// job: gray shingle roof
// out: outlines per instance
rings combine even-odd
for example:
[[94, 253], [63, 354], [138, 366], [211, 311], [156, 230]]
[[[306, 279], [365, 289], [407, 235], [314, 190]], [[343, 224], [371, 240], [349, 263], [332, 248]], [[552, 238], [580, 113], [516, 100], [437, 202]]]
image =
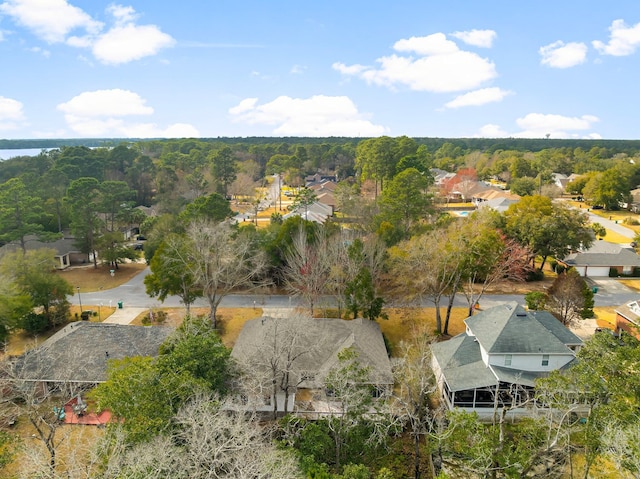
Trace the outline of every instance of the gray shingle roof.
[[529, 312], [515, 302], [510, 302], [488, 309], [466, 319], [465, 323], [472, 334], [463, 333], [451, 339], [432, 346], [432, 353], [451, 391], [459, 391], [496, 385], [500, 381], [533, 387], [536, 377], [546, 376], [547, 372], [533, 372], [493, 365], [487, 367], [482, 358], [480, 344], [490, 354], [559, 354], [574, 355], [568, 346], [581, 345], [582, 341], [548, 312], [541, 311]]
[[528, 353], [541, 354], [554, 354], [571, 353], [566, 344], [582, 344], [581, 340], [567, 329], [549, 313], [544, 311], [528, 312], [516, 302], [509, 302], [481, 312], [465, 320], [466, 324], [478, 341], [488, 353], [505, 354], [524, 354]]
[[393, 384], [393, 379], [390, 363], [379, 326], [373, 321], [358, 319], [349, 321], [329, 318], [315, 319], [302, 316], [289, 318], [259, 318], [246, 322], [233, 348], [232, 357], [238, 361], [250, 366], [261, 367], [272, 353], [273, 338], [277, 335], [282, 340], [286, 334], [295, 334], [297, 343], [295, 350], [305, 352], [293, 363], [294, 375], [306, 374], [309, 378], [299, 386], [312, 389], [324, 387], [324, 379], [330, 370], [338, 364], [337, 354], [345, 348], [352, 347], [358, 352], [358, 359], [361, 364], [370, 368], [370, 378], [374, 384]]
[[615, 244], [604, 241], [595, 241], [591, 248], [584, 251], [572, 253], [565, 257], [563, 262], [570, 266], [640, 266], [640, 257], [635, 252]]
[[106, 381], [107, 360], [136, 356], [157, 356], [160, 345], [174, 329], [169, 327], [151, 327], [84, 322], [75, 322], [68, 325], [39, 346], [20, 357], [17, 366], [21, 378], [41, 381], [64, 382], [83, 382], [94, 383]]
[[472, 336], [462, 333], [446, 341], [434, 344], [430, 347], [444, 375], [450, 390], [458, 391], [495, 385], [498, 381], [491, 370], [483, 362], [478, 344]]

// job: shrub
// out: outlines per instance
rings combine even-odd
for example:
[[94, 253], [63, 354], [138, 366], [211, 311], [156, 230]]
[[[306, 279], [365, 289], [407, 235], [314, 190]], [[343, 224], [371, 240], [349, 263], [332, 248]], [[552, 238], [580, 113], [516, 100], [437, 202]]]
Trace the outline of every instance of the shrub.
[[614, 278], [619, 277], [619, 273], [617, 269], [613, 267], [610, 267], [609, 274], [608, 276]]
[[543, 310], [547, 299], [547, 295], [545, 293], [537, 291], [533, 291], [525, 294], [525, 301], [528, 308], [532, 310]]
[[49, 326], [49, 322], [47, 318], [44, 314], [38, 314], [31, 312], [21, 318], [20, 323], [20, 327], [29, 333], [34, 334], [40, 333], [46, 330]]
[[623, 223], [627, 225], [631, 225], [635, 226], [640, 225], [640, 220], [639, 222], [636, 218], [630, 217], [628, 217], [624, 219]]
[[528, 282], [539, 281], [544, 280], [544, 272], [540, 269], [535, 269], [527, 272], [527, 277], [526, 275], [525, 281]]

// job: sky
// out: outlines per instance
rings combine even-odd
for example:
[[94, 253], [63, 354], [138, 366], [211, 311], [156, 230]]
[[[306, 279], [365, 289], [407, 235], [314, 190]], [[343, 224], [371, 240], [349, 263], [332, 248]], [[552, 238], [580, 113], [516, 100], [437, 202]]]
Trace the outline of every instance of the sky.
[[296, 1], [274, 0], [183, 0], [179, 1], [134, 0], [112, 3], [96, 0], [0, 0], [0, 138], [148, 138], [286, 136], [334, 136], [489, 137], [640, 139], [640, 5], [637, 0], [567, 0], [524, 2], [509, 0], [350, 0]]

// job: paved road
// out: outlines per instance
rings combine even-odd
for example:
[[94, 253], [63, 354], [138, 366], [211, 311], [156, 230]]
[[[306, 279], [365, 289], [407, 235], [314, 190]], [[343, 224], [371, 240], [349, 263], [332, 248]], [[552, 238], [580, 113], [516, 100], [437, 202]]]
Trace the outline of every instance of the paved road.
[[[81, 294], [83, 306], [87, 309], [91, 306], [94, 310], [99, 305], [117, 307], [118, 302], [122, 302], [125, 307], [152, 308], [163, 307], [179, 307], [183, 305], [177, 296], [168, 297], [163, 304], [147, 295], [143, 281], [145, 276], [150, 273], [149, 268], [145, 268], [142, 272], [133, 278], [129, 282], [114, 289]], [[607, 278], [588, 278], [589, 284], [598, 287], [598, 291], [595, 296], [595, 306], [617, 306], [640, 298], [640, 294], [625, 286], [615, 279]], [[297, 307], [300, 303], [297, 298], [284, 295], [233, 294], [223, 298], [221, 307], [252, 307], [256, 305], [260, 307], [279, 308]], [[501, 295], [486, 295], [479, 301], [483, 309], [508, 301], [515, 301], [524, 305], [524, 296], [520, 294], [503, 294]], [[457, 294], [455, 306], [466, 306], [466, 300], [463, 294]], [[193, 306], [200, 307], [208, 307], [207, 301], [200, 298]], [[73, 304], [79, 304], [77, 293], [72, 300]], [[432, 306], [432, 303], [425, 303], [425, 306]]]

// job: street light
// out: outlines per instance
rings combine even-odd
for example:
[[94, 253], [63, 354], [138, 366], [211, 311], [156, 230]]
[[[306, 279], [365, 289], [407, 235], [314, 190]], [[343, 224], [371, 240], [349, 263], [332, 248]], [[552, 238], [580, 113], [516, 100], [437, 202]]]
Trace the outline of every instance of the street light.
[[79, 301], [80, 311], [82, 314], [82, 306], [80, 290], [80, 286], [77, 286], [78, 297]]

